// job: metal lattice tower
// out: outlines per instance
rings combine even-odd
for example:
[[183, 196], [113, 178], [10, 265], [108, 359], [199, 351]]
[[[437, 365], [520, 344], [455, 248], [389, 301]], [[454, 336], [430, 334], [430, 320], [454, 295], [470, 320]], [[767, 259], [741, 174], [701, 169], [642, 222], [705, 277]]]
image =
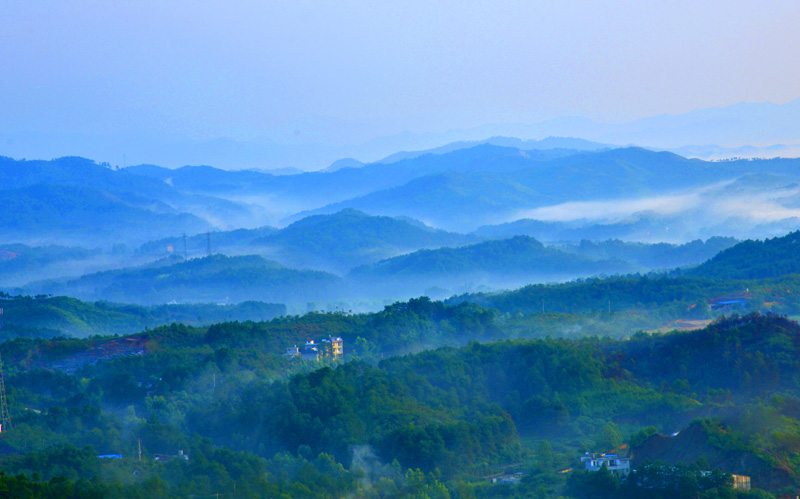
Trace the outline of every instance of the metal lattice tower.
[[2, 360], [0, 358], [0, 432], [4, 432], [12, 429], [11, 420], [7, 401]]

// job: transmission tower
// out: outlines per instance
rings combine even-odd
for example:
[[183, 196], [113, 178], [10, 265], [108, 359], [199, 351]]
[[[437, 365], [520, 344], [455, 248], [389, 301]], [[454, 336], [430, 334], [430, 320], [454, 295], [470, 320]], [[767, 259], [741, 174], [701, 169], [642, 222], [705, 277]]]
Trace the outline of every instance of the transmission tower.
[[0, 432], [10, 431], [12, 427], [8, 405], [5, 387], [3, 366], [2, 365], [2, 361], [0, 358]]

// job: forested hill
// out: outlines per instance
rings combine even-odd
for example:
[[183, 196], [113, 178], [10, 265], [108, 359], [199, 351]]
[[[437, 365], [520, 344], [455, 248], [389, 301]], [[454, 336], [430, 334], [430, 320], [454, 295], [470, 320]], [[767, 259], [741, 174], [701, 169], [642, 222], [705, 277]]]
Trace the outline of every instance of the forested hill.
[[115, 170], [108, 165], [77, 157], [67, 157], [46, 161], [38, 160], [30, 161], [14, 159], [0, 156], [0, 202], [4, 208], [0, 213], [0, 225], [6, 229], [0, 236], [1, 242], [14, 243], [33, 243], [43, 240], [83, 245], [140, 244], [153, 237], [163, 237], [183, 232], [194, 233], [209, 230], [215, 225], [208, 219], [223, 220], [227, 223], [241, 223], [255, 214], [250, 207], [222, 199], [182, 192], [165, 182], [155, 179]]
[[359, 279], [419, 279], [424, 277], [426, 283], [438, 283], [454, 277], [472, 274], [491, 274], [501, 281], [512, 279], [518, 282], [540, 279], [556, 279], [578, 275], [606, 273], [628, 273], [634, 269], [631, 265], [620, 260], [594, 260], [543, 246], [540, 242], [527, 236], [517, 236], [509, 239], [490, 241], [457, 248], [441, 248], [433, 250], [422, 250], [378, 262], [372, 265], [354, 269], [350, 275]]
[[784, 236], [761, 241], [757, 240], [747, 240], [721, 252], [703, 264], [693, 269], [686, 271], [686, 275], [725, 279], [755, 279], [800, 273], [800, 231], [795, 231]]
[[619, 358], [619, 367], [627, 371], [634, 377], [647, 380], [655, 385], [675, 382], [677, 376], [686, 381], [693, 391], [701, 391], [709, 388], [730, 390], [740, 396], [768, 393], [797, 393], [800, 389], [794, 377], [800, 370], [800, 363], [794, 354], [800, 346], [800, 326], [795, 322], [780, 316], [754, 313], [745, 316], [718, 319], [704, 329], [688, 333], [676, 333], [668, 335], [635, 335], [631, 341], [619, 343], [610, 350], [622, 354]]
[[625, 276], [602, 279], [582, 279], [565, 283], [529, 285], [513, 291], [463, 294], [446, 299], [449, 304], [468, 302], [510, 314], [529, 314], [543, 311], [574, 314], [604, 311], [633, 313], [643, 320], [638, 327], [657, 328], [658, 320], [695, 319], [712, 319], [722, 312], [711, 309], [711, 303], [732, 294], [737, 301], [721, 311], [744, 313], [755, 311], [768, 311], [792, 315], [800, 314], [800, 276], [793, 274], [769, 279], [732, 280], [693, 277], [643, 276]]
[[459, 246], [476, 242], [484, 239], [477, 236], [454, 233], [432, 228], [419, 221], [406, 217], [373, 216], [354, 210], [343, 210], [334, 214], [309, 216], [280, 229], [266, 226], [254, 229], [242, 229], [196, 234], [185, 239], [179, 236], [150, 241], [139, 248], [136, 253], [147, 255], [167, 255], [171, 253], [192, 257], [206, 256], [209, 244], [212, 252], [230, 255], [259, 254], [293, 268], [309, 268], [343, 274], [354, 267], [424, 248], [437, 248], [443, 246]]
[[0, 342], [19, 336], [30, 337], [76, 336], [81, 337], [96, 335], [129, 334], [175, 322], [191, 325], [211, 324], [228, 320], [268, 320], [286, 314], [286, 307], [282, 304], [257, 302], [245, 302], [233, 305], [201, 304], [164, 304], [150, 307], [106, 302], [85, 302], [71, 297], [29, 296], [12, 296], [0, 292], [0, 324]]
[[681, 244], [656, 243], [650, 244], [630, 242], [626, 242], [616, 239], [601, 241], [581, 240], [578, 245], [562, 245], [556, 246], [559, 250], [578, 254], [585, 257], [596, 259], [619, 259], [647, 269], [672, 269], [678, 267], [701, 264], [724, 250], [729, 248], [737, 243], [736, 239], [729, 237], [712, 237], [705, 241], [696, 240]]
[[[262, 323], [230, 323], [201, 328], [172, 325], [129, 338], [7, 342], [1, 346], [16, 429], [3, 437], [8, 454], [0, 462], [12, 474], [25, 469], [49, 480], [56, 472], [108, 485], [114, 497], [139, 496], [157, 477], [160, 488], [147, 497], [170, 497], [232, 490], [285, 492], [290, 497], [413, 496], [413, 484], [441, 491], [440, 497], [497, 497], [526, 497], [529, 485], [538, 483], [549, 496], [592, 497], [584, 492], [565, 489], [563, 469], [577, 466], [577, 457], [585, 451], [605, 452], [627, 441], [640, 442], [655, 432], [673, 433], [700, 416], [713, 434], [707, 445], [745, 455], [765, 470], [782, 469], [781, 482], [766, 482], [754, 474], [753, 486], [775, 491], [798, 484], [800, 450], [791, 434], [800, 426], [795, 408], [800, 406], [799, 367], [795, 353], [800, 343], [800, 326], [777, 316], [752, 315], [718, 321], [702, 331], [656, 335], [638, 334], [628, 341], [538, 339], [476, 343], [385, 359], [374, 365], [356, 360], [321, 367], [281, 357], [285, 342], [296, 342], [306, 335], [339, 334], [347, 338], [346, 354], [351, 357], [371, 343], [404, 343], [411, 323], [423, 335], [439, 326], [445, 334], [468, 329], [481, 336], [500, 326], [494, 317], [473, 306], [451, 307], [423, 300], [396, 305], [376, 315], [314, 314]], [[515, 462], [530, 477], [517, 488], [495, 488], [480, 478]], [[153, 465], [154, 454], [175, 454], [179, 448], [189, 453], [189, 464]], [[97, 355], [117, 349], [124, 353], [93, 364], [82, 352], [90, 347]], [[120, 453], [127, 457], [100, 467], [93, 453]], [[133, 466], [140, 472], [120, 484], [112, 478]], [[372, 493], [379, 483], [392, 494]], [[42, 447], [43, 437], [62, 445]], [[143, 463], [135, 458], [141, 439]], [[354, 334], [371, 334], [370, 339], [351, 339]]]
[[87, 300], [101, 299], [110, 301], [148, 305], [174, 302], [187, 303], [234, 303], [253, 300], [278, 303], [297, 302], [303, 303], [329, 297], [344, 286], [341, 278], [324, 272], [292, 269], [255, 255], [231, 257], [217, 254], [201, 258], [186, 260], [177, 256], [144, 266], [89, 274], [74, 280], [66, 279], [50, 282], [36, 283], [26, 288], [34, 293], [63, 294]]
[[646, 276], [628, 276], [603, 279], [589, 279], [549, 285], [531, 285], [512, 291], [493, 293], [478, 293], [455, 296], [447, 300], [448, 303], [472, 302], [482, 306], [493, 308], [505, 313], [521, 313], [525, 314], [545, 310], [552, 312], [569, 313], [578, 313], [596, 310], [656, 309], [667, 306], [679, 309], [689, 314], [693, 312], [703, 313], [702, 308], [691, 307], [717, 295], [741, 290], [743, 283], [734, 281], [717, 281], [706, 279], [672, 278], [665, 277], [653, 278]]
[[178, 230], [194, 233], [211, 229], [211, 224], [192, 214], [179, 212], [165, 203], [141, 195], [128, 192], [122, 193], [111, 192], [93, 187], [69, 185], [38, 184], [14, 189], [0, 189], [0, 203], [4, 208], [0, 213], [0, 226], [4, 227], [1, 241], [10, 243], [18, 241], [41, 240], [47, 237], [77, 245], [89, 240], [93, 244], [112, 233], [118, 241], [141, 241], [145, 235], [165, 236]]
[[413, 220], [380, 216], [371, 216], [359, 211], [347, 209], [330, 215], [309, 216], [291, 224], [278, 232], [253, 240], [253, 246], [264, 249], [274, 248], [276, 258], [290, 266], [329, 269], [344, 273], [355, 266], [423, 248], [464, 245], [480, 240], [475, 236], [470, 236], [433, 229]]
[[108, 165], [101, 165], [89, 159], [78, 157], [63, 157], [49, 161], [41, 160], [17, 160], [7, 157], [0, 156], [0, 183], [3, 189], [19, 189], [41, 184], [82, 186], [100, 189], [109, 189], [119, 192], [141, 193], [150, 191], [154, 194], [167, 195], [171, 190], [167, 184], [146, 177], [129, 175], [114, 170]]

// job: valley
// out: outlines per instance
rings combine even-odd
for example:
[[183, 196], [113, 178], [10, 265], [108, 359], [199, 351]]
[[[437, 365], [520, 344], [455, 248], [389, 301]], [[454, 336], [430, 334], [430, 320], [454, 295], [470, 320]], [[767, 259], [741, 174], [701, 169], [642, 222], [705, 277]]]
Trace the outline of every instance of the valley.
[[[491, 145], [453, 147], [371, 165], [351, 165], [325, 172], [277, 176], [258, 172], [229, 172], [208, 167], [173, 170], [147, 166], [116, 170], [75, 158], [30, 163], [4, 160], [9, 187], [0, 194], [31, 205], [0, 247], [0, 346], [9, 413], [0, 436], [2, 486], [56, 494], [65, 487], [99, 497], [178, 497], [217, 493], [231, 497], [573, 497], [666, 497], [688, 480], [702, 497], [781, 497], [800, 486], [795, 433], [800, 432], [797, 352], [800, 326], [785, 317], [800, 316], [800, 273], [796, 248], [799, 232], [779, 231], [793, 225], [794, 160], [710, 163], [636, 149], [529, 151]], [[781, 214], [768, 221], [731, 217], [704, 227], [695, 212], [714, 202], [730, 204], [740, 190], [756, 191]], [[581, 470], [581, 456], [617, 452], [630, 467], [628, 478]], [[293, 197], [315, 201], [286, 218], [260, 218], [269, 207], [236, 200]], [[634, 194], [679, 205], [643, 202], [627, 205], [612, 199]], [[521, 218], [504, 224], [478, 225], [513, 213]], [[523, 217], [562, 212], [570, 215], [562, 220]], [[607, 179], [587, 174], [589, 168], [602, 169]], [[670, 194], [682, 188], [692, 200]], [[753, 493], [736, 489], [746, 480]], [[344, 350], [333, 355], [333, 338]], [[621, 205], [603, 215], [608, 203]], [[535, 185], [549, 186], [544, 197]]]

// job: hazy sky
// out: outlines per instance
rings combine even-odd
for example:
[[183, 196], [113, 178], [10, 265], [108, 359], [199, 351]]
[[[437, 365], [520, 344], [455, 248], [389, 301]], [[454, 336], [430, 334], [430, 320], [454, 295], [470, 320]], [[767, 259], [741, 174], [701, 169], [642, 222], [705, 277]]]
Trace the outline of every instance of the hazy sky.
[[410, 130], [420, 132], [472, 127], [485, 123], [534, 122], [569, 114], [614, 121], [744, 102], [787, 102], [800, 96], [800, 3], [796, 1], [645, 1], [564, 2], [374, 1], [152, 1], [0, 0], [0, 131], [107, 133], [143, 132], [203, 138], [226, 136], [242, 139], [260, 136], [277, 138], [295, 131], [333, 142], [358, 140]]

